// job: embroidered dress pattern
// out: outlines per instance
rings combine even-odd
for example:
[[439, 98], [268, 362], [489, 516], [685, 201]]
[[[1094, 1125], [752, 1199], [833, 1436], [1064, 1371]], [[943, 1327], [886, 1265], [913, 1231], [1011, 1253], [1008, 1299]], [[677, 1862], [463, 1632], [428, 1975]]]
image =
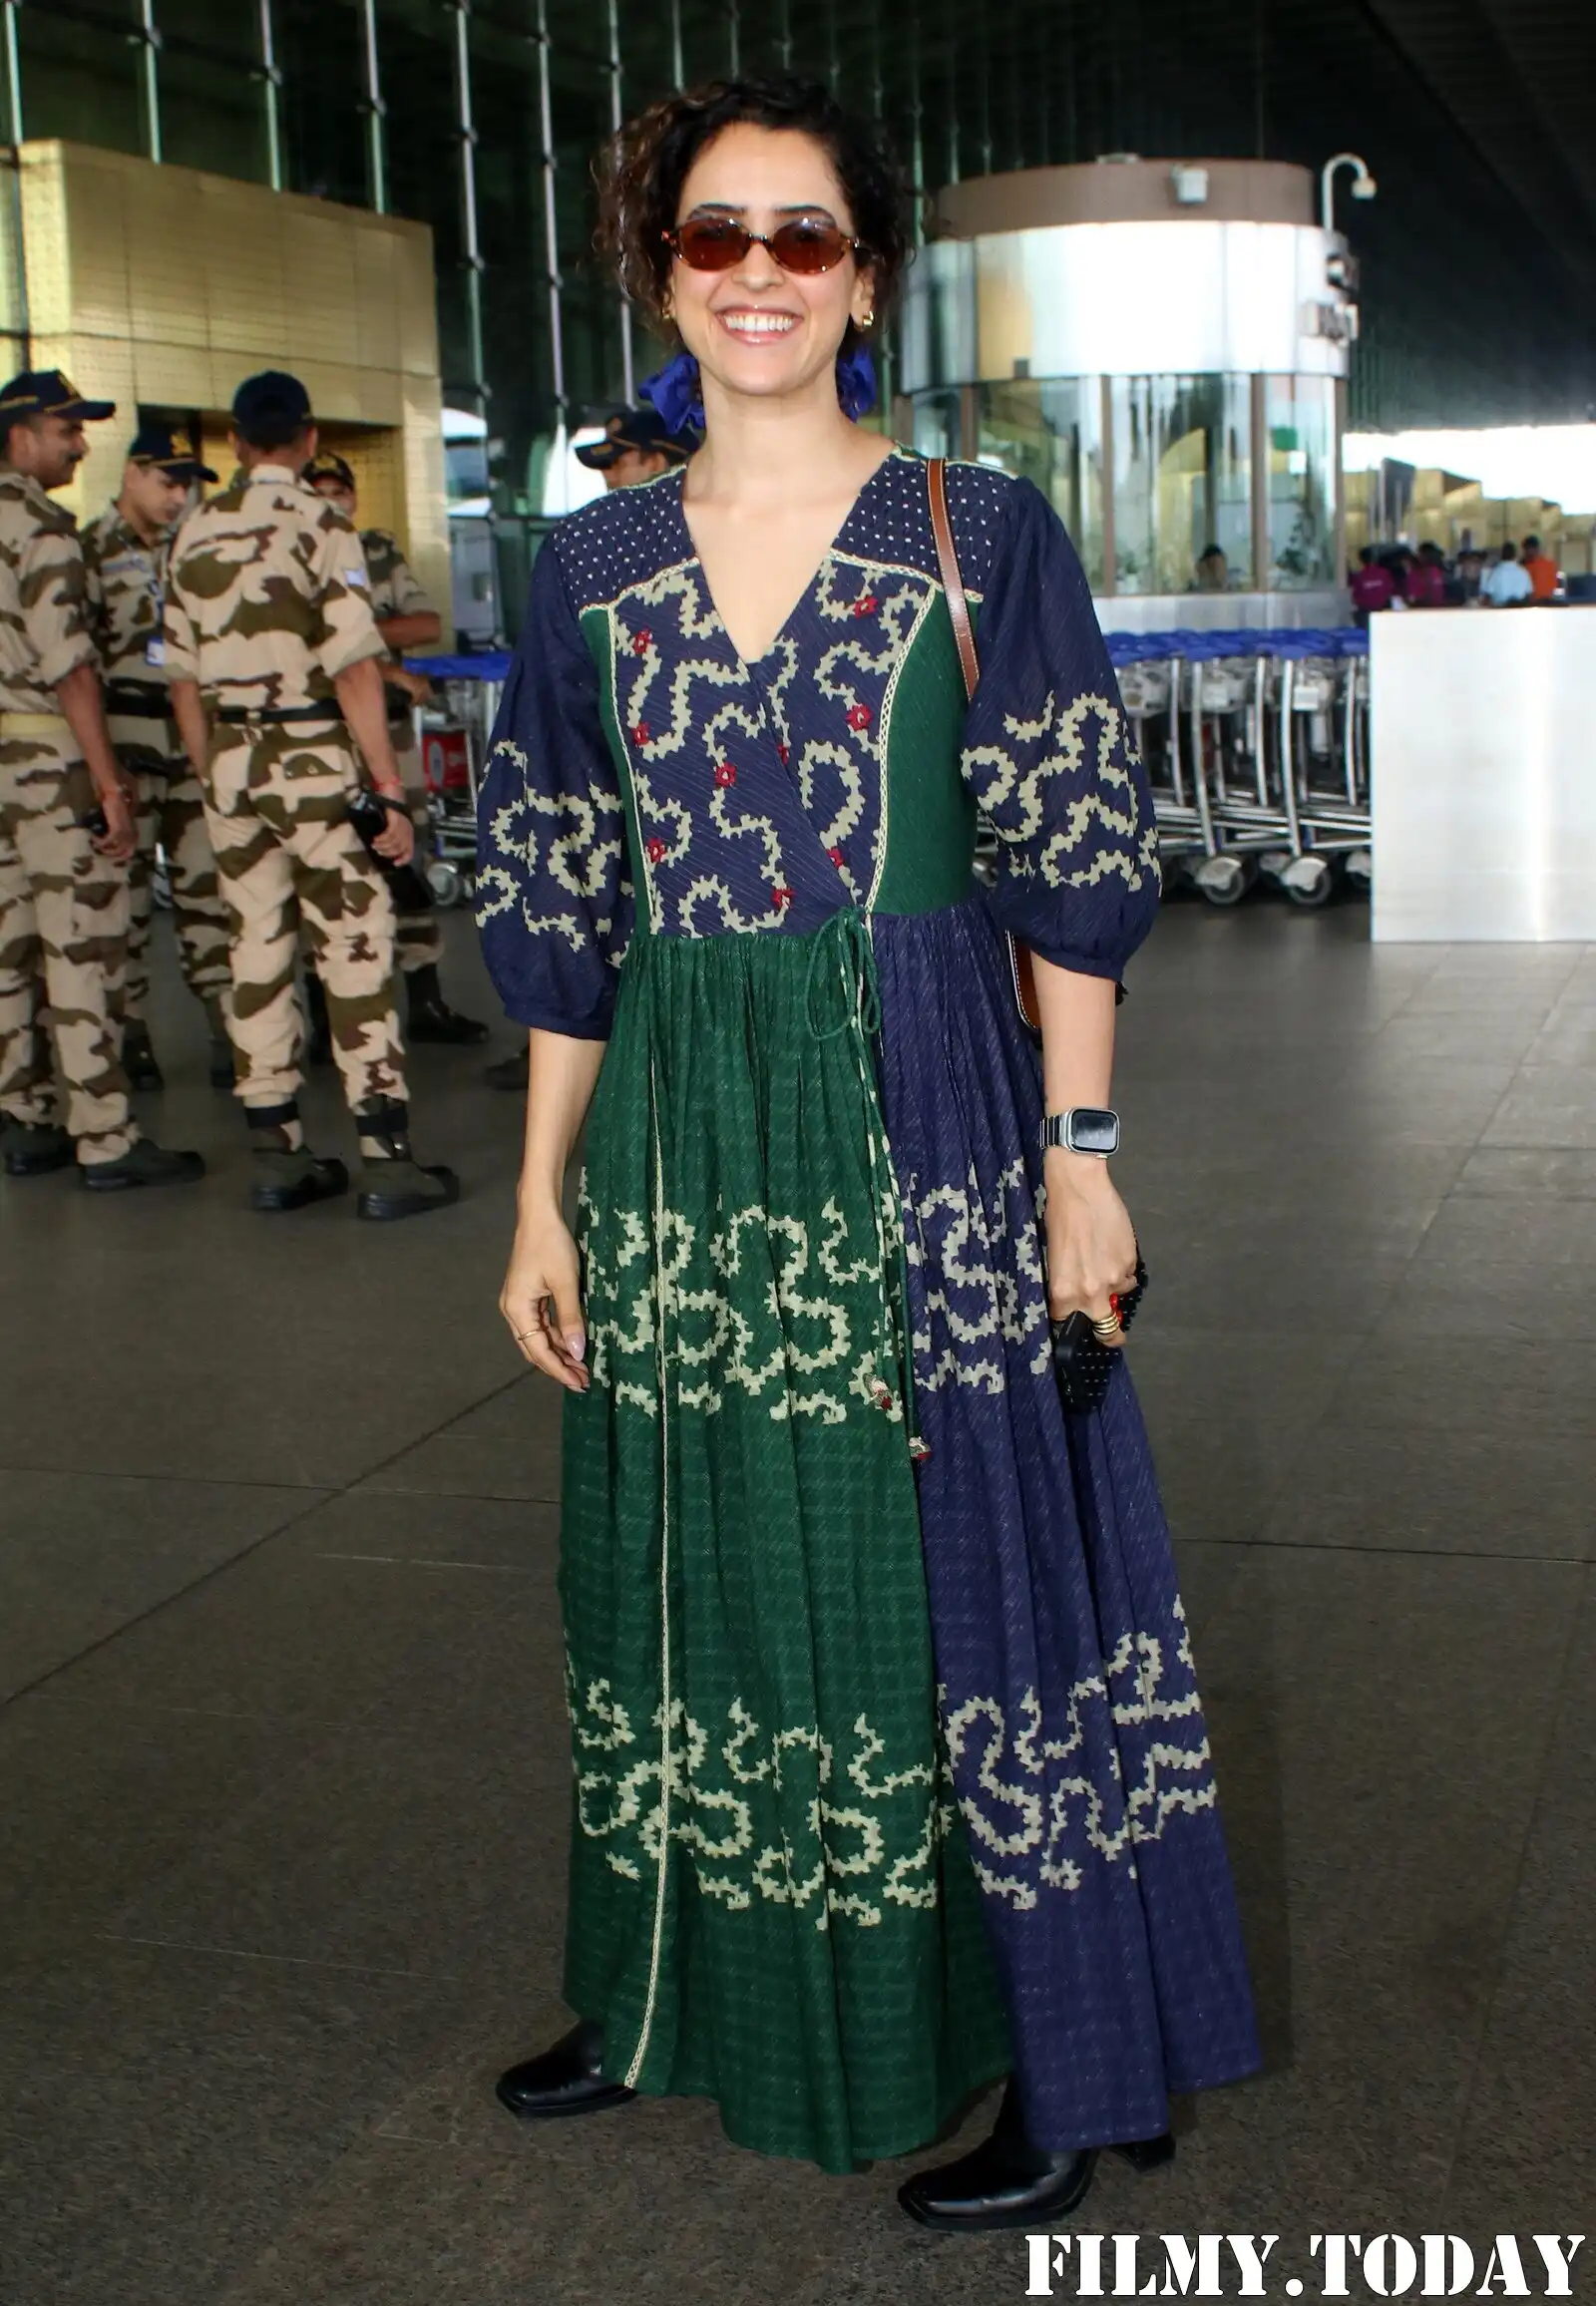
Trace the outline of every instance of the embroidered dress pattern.
[[[898, 452], [877, 471], [766, 657], [744, 663], [709, 598], [672, 474], [572, 516], [544, 548], [482, 797], [480, 903], [486, 953], [509, 1011], [527, 1025], [605, 1040], [578, 1218], [594, 1384], [566, 1404], [561, 1575], [577, 1772], [566, 1996], [604, 2029], [607, 2065], [634, 2088], [713, 2095], [732, 2137], [837, 2168], [927, 2141], [972, 2087], [1013, 2065], [1031, 2136], [1052, 2149], [1156, 2134], [1169, 2095], [1251, 2072], [1258, 2054], [1200, 1702], [1151, 1461], [1126, 1369], [1091, 1417], [1066, 1417], [1051, 1376], [1044, 1269], [1039, 1068], [1013, 1014], [1000, 931], [1072, 970], [1117, 977], [1157, 908], [1153, 815], [1078, 564], [1037, 492], [982, 467], [950, 471], [951, 512], [982, 640], [983, 683], [967, 713], [918, 460]], [[983, 897], [971, 876], [977, 807], [999, 836], [998, 887]]]

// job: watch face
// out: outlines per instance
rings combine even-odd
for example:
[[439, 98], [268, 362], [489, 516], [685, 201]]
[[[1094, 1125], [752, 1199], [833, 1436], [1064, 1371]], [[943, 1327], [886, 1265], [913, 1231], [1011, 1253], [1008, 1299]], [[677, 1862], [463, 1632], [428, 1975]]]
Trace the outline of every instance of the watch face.
[[1071, 1150], [1101, 1155], [1111, 1154], [1118, 1148], [1119, 1126], [1117, 1114], [1110, 1110], [1102, 1109], [1075, 1108], [1071, 1114], [1068, 1134]]

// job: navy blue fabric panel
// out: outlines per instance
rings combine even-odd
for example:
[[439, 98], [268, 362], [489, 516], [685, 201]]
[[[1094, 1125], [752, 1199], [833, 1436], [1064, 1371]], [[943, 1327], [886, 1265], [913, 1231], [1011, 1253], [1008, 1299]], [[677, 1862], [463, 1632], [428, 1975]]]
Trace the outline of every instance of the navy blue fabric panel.
[[614, 1004], [617, 969], [632, 931], [633, 894], [626, 870], [622, 809], [616, 768], [603, 730], [598, 670], [573, 610], [557, 553], [547, 545], [534, 564], [527, 615], [494, 728], [478, 811], [477, 915], [486, 961], [508, 1014], [523, 1024], [587, 1038], [606, 1038]]
[[[1031, 482], [1009, 482], [1000, 529], [982, 539], [992, 563], [978, 625], [981, 674], [966, 727], [965, 773], [1001, 846], [996, 912], [1000, 925], [1041, 956], [1078, 972], [1117, 977], [1151, 927], [1160, 900], [1156, 824], [1149, 791], [1082, 570], [1063, 526]], [[950, 505], [963, 568], [967, 548], [956, 508]]]
[[1257, 2069], [1260, 2055], [1205, 1727], [1167, 1528], [1128, 1366], [1117, 1369], [1100, 1414], [1066, 1417], [1053, 1379], [1039, 1220], [1041, 1094], [1036, 1059], [1014, 1016], [1000, 945], [986, 908], [978, 902], [936, 914], [876, 921], [884, 1114], [905, 1215], [919, 1431], [931, 1448], [919, 1471], [924, 1553], [947, 1749], [1008, 2008], [1027, 2136], [1051, 2150], [1155, 2136], [1168, 2126], [1168, 2096], [1235, 2080]]

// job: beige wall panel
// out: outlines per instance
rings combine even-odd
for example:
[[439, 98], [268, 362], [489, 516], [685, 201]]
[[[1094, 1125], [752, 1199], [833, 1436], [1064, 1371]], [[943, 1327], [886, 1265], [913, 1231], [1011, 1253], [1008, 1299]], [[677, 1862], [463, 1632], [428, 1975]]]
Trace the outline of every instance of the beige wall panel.
[[373, 382], [368, 373], [354, 366], [296, 358], [292, 364], [294, 372], [301, 378], [310, 396], [312, 407], [318, 417], [341, 423], [369, 423], [383, 421], [369, 412], [373, 396], [380, 401], [380, 392], [374, 396], [370, 388]]
[[402, 335], [398, 305], [401, 285], [401, 252], [396, 235], [385, 231], [361, 230], [355, 237], [358, 361], [364, 367], [395, 371], [400, 368]]
[[31, 328], [38, 337], [65, 333], [72, 325], [72, 296], [66, 200], [60, 146], [52, 142], [21, 148], [20, 185]]
[[440, 395], [436, 379], [406, 378], [405, 383], [405, 420], [402, 433], [403, 491], [409, 520], [401, 535], [416, 575], [443, 617], [445, 647], [453, 645], [452, 590]]
[[360, 360], [355, 254], [356, 231], [340, 219], [304, 214], [292, 203], [282, 213], [283, 292], [293, 339], [304, 359], [356, 366]]
[[[275, 365], [283, 365], [287, 325], [280, 237], [273, 214], [259, 210], [260, 189], [206, 176], [200, 179], [202, 206], [197, 240], [203, 252], [204, 284], [212, 351], [252, 351], [263, 343], [277, 346]], [[248, 363], [238, 373], [250, 373]]]
[[399, 366], [408, 373], [437, 376], [439, 369], [436, 317], [436, 283], [430, 232], [414, 227], [394, 235], [399, 292], [395, 305], [401, 332]]
[[431, 234], [422, 226], [195, 172], [52, 141], [24, 146], [21, 156], [23, 233], [34, 328], [33, 365], [64, 367], [86, 393], [118, 401], [118, 416], [94, 432], [94, 451], [65, 502], [82, 517], [93, 515], [115, 494], [140, 403], [200, 412], [203, 455], [226, 484], [234, 472], [225, 411], [242, 377], [271, 366], [301, 374], [328, 437], [356, 470], [362, 522], [395, 531], [447, 622], [450, 584]]
[[215, 405], [219, 396], [211, 353], [192, 345], [138, 341], [134, 347], [134, 373], [138, 400], [142, 403], [183, 410], [201, 410]]
[[132, 330], [135, 340], [207, 349], [209, 341], [201, 255], [202, 215], [192, 172], [153, 169], [125, 172], [122, 182], [127, 203], [127, 263]]
[[131, 314], [125, 228], [125, 188], [117, 159], [69, 148], [64, 155], [64, 184], [69, 241], [73, 330], [84, 334], [127, 337], [130, 333]]

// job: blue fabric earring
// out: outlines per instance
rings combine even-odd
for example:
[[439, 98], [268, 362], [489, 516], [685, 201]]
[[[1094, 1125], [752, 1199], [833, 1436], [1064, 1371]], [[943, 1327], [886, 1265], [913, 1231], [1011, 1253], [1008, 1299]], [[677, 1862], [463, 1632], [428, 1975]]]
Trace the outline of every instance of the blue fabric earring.
[[845, 416], [856, 422], [876, 405], [878, 394], [878, 382], [875, 366], [868, 344], [860, 340], [851, 351], [839, 355], [836, 365], [837, 385], [839, 403]]
[[[702, 430], [705, 420], [700, 388], [700, 369], [696, 358], [684, 349], [640, 385], [641, 394], [654, 406], [670, 432], [678, 433], [689, 427]], [[851, 351], [839, 355], [836, 364], [837, 396], [844, 415], [856, 422], [877, 404], [878, 376], [869, 346], [861, 340]]]
[[668, 431], [675, 434], [689, 427], [702, 430], [705, 421], [700, 389], [699, 364], [694, 356], [684, 349], [640, 385], [640, 391], [660, 415]]

